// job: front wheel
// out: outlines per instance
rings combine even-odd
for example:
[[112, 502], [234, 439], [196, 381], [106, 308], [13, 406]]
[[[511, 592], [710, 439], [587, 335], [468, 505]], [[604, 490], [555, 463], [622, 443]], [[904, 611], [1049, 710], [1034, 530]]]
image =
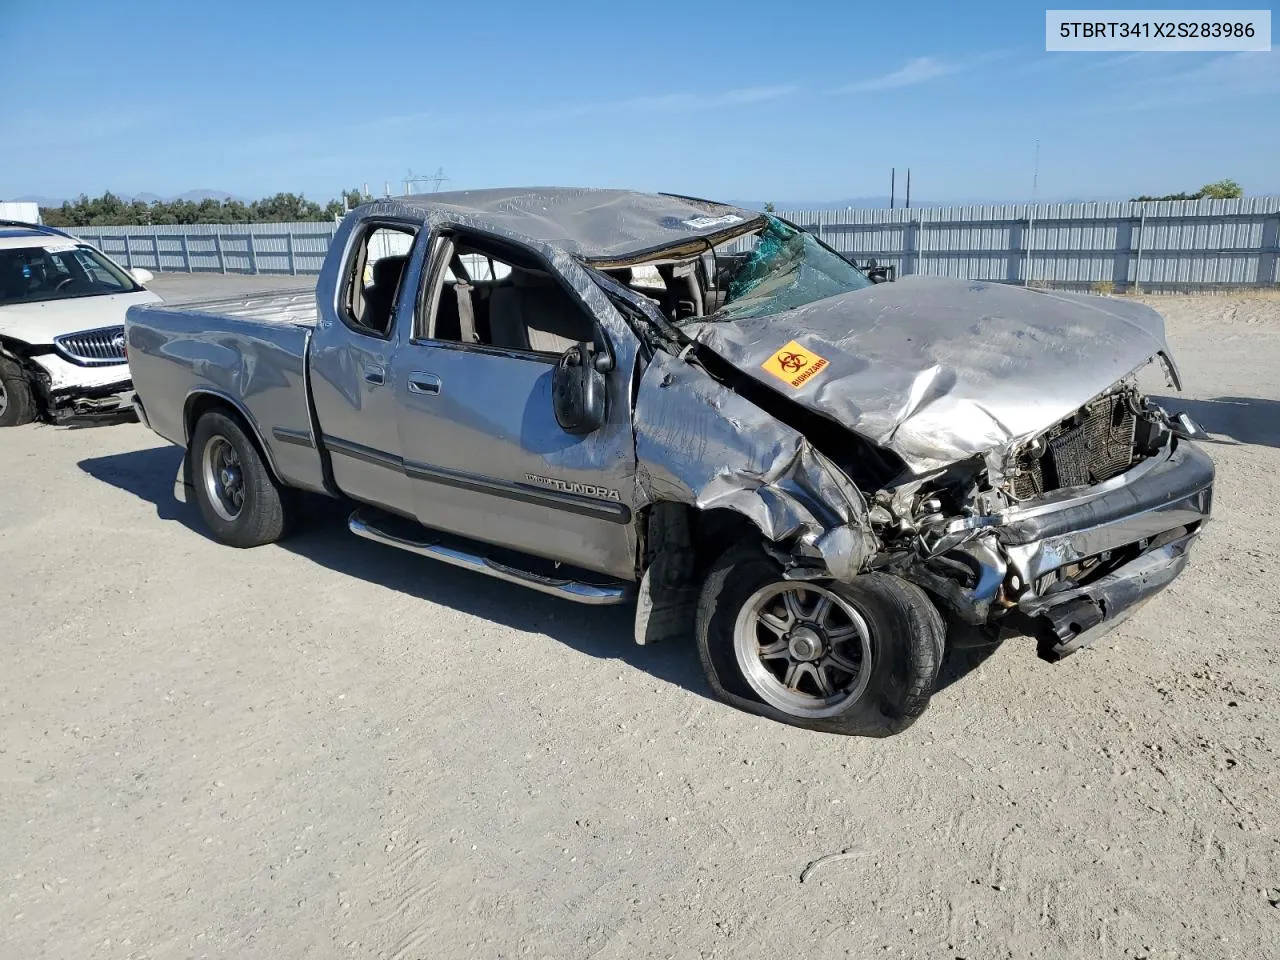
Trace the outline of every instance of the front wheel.
[[0, 357], [0, 427], [21, 425], [34, 421], [37, 416], [37, 407], [30, 382], [22, 368], [15, 362], [5, 357]]
[[190, 439], [188, 462], [194, 474], [192, 478], [195, 497], [204, 518], [217, 540], [228, 545], [244, 548], [275, 542], [284, 534], [290, 519], [286, 492], [277, 484], [254, 443], [237, 420], [221, 412], [209, 412], [200, 417]]
[[887, 736], [904, 730], [927, 709], [944, 652], [945, 628], [940, 614], [921, 589], [899, 578], [875, 572], [849, 582], [785, 580], [778, 564], [753, 545], [732, 548], [711, 568], [698, 607], [697, 638], [704, 671], [717, 695], [733, 705], [801, 727], [849, 735]]

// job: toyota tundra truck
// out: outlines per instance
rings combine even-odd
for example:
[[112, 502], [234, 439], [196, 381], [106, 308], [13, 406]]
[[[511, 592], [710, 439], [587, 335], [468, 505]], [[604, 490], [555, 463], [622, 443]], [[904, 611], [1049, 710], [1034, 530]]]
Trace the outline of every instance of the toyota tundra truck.
[[380, 200], [355, 208], [339, 226], [314, 290], [128, 309], [125, 334], [138, 414], [155, 433], [186, 448], [181, 480], [217, 540], [238, 548], [269, 544], [288, 532], [300, 490], [355, 502], [348, 524], [353, 534], [582, 604], [636, 603], [636, 641], [692, 636], [711, 687], [726, 702], [799, 727], [877, 737], [902, 731], [927, 709], [951, 628], [989, 638], [1026, 637], [1051, 661], [1089, 644], [1177, 578], [1210, 513], [1214, 470], [1188, 419], [1165, 412], [1139, 385], [1152, 374], [1181, 389], [1160, 315], [1135, 301], [955, 279], [870, 277], [813, 235], [773, 215], [677, 195], [561, 188], [486, 190]]

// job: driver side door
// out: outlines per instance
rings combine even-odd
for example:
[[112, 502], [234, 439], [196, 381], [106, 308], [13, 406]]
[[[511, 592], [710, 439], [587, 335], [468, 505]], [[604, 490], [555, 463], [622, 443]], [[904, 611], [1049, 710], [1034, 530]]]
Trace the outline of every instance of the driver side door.
[[[558, 277], [530, 253], [479, 237], [453, 234], [437, 245], [420, 291], [414, 336], [397, 351], [394, 368], [401, 447], [419, 521], [424, 525], [626, 579], [634, 579], [636, 544], [632, 520], [635, 464], [627, 372], [615, 370], [609, 375], [607, 421], [590, 435], [571, 435], [558, 424], [552, 402], [552, 379], [560, 352], [546, 348], [569, 342], [543, 330], [521, 339], [515, 322], [534, 296], [544, 306], [578, 312], [565, 318], [564, 329], [575, 332], [594, 328], [594, 319]], [[530, 277], [536, 277], [537, 287], [519, 286]]]

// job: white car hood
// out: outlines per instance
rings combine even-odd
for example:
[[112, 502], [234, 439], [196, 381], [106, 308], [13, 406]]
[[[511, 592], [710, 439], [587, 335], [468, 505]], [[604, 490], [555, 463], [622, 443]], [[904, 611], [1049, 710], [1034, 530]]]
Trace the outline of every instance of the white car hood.
[[106, 327], [123, 325], [127, 309], [132, 305], [160, 302], [161, 298], [150, 290], [104, 296], [94, 296], [4, 305], [0, 307], [0, 334], [33, 345], [51, 344], [54, 338], [61, 335]]

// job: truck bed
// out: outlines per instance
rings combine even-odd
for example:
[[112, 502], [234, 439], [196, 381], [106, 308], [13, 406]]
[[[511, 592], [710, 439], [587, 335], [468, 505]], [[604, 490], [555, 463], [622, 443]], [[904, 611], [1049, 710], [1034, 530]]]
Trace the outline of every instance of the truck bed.
[[275, 290], [237, 296], [190, 300], [168, 303], [169, 308], [184, 313], [195, 313], [225, 318], [237, 318], [275, 325], [314, 326], [317, 318], [316, 294], [313, 287], [300, 287]]
[[145, 416], [153, 430], [174, 443], [186, 446], [194, 412], [200, 404], [222, 401], [236, 408], [254, 430], [275, 472], [288, 485], [319, 491], [324, 489], [321, 460], [310, 414], [307, 351], [317, 314], [315, 293], [311, 290], [290, 289], [246, 296], [140, 306], [127, 312], [126, 338], [133, 383]]

